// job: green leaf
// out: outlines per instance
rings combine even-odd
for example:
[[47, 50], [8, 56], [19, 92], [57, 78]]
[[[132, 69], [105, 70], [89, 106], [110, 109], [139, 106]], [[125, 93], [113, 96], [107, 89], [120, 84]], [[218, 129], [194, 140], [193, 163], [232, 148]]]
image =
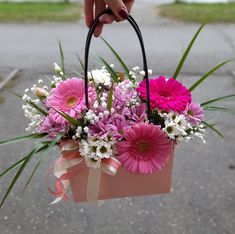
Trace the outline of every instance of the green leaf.
[[74, 124], [76, 126], [81, 126], [81, 124], [77, 119], [73, 118], [64, 112], [62, 111], [57, 111], [57, 110], [53, 108], [54, 110], [69, 122], [72, 124]]
[[120, 83], [119, 78], [117, 74], [113, 69], [103, 58], [99, 57], [102, 62], [105, 66], [108, 71], [111, 75], [111, 76], [116, 83], [119, 83], [119, 81]]
[[33, 149], [26, 157], [26, 158], [23, 163], [14, 177], [3, 198], [0, 204], [0, 208], [1, 208], [12, 189], [20, 176], [27, 165], [31, 159], [36, 153], [37, 152], [45, 148], [46, 147], [48, 146], [41, 143], [40, 143], [36, 145]]
[[109, 91], [108, 102], [108, 106], [107, 104], [109, 112], [111, 111], [113, 98], [113, 88], [114, 84], [113, 81]]
[[46, 133], [33, 133], [35, 134], [30, 134], [16, 137], [14, 138], [1, 140], [0, 143], [0, 145], [3, 145], [10, 144], [22, 141], [34, 139], [39, 139], [44, 137], [48, 134]]
[[[27, 157], [26, 155], [25, 157], [24, 157], [12, 165], [3, 172], [0, 174], [0, 178], [12, 170], [20, 164], [24, 162]], [[42, 144], [46, 145], [50, 144], [48, 142], [43, 142]], [[44, 149], [42, 150], [40, 150], [35, 153], [43, 152], [41, 151], [46, 150]]]
[[225, 100], [230, 98], [235, 97], [235, 94], [230, 94], [232, 95], [228, 95], [224, 96], [209, 100], [205, 102], [201, 103], [201, 106], [205, 106], [212, 103]]
[[29, 100], [26, 100], [26, 102], [30, 104], [32, 106], [38, 111], [45, 116], [48, 116], [48, 113], [36, 104], [33, 102]]
[[204, 121], [202, 121], [203, 124], [207, 127], [208, 127], [216, 133], [222, 138], [224, 138], [223, 134], [218, 130], [214, 127], [212, 127], [216, 124], [210, 124]]
[[205, 25], [204, 23], [203, 25], [201, 25], [199, 29], [198, 29], [196, 33], [189, 44], [182, 57], [174, 73], [173, 78], [176, 79], [177, 79], [177, 77], [181, 70], [192, 47], [196, 39], [201, 31]]
[[26, 156], [24, 157], [12, 165], [3, 172], [0, 174], [0, 178], [9, 172], [20, 164], [24, 161], [26, 161], [24, 160], [28, 157]]
[[232, 114], [235, 114], [235, 111], [229, 108], [220, 107], [216, 106], [205, 106], [203, 109], [207, 111], [217, 111], [224, 112]]
[[42, 159], [40, 159], [36, 165], [30, 176], [25, 185], [23, 190], [25, 191], [27, 188], [30, 182], [35, 174], [35, 173], [39, 167], [41, 163]]
[[77, 53], [76, 55], [77, 59], [78, 59], [81, 66], [84, 71], [85, 71], [85, 67], [79, 55]]
[[62, 132], [60, 135], [59, 133], [53, 141], [51, 141], [51, 142], [46, 149], [45, 149], [43, 154], [40, 160], [39, 160], [31, 174], [24, 187], [24, 190], [26, 190], [35, 173], [40, 165], [45, 155], [47, 155], [50, 150], [60, 141], [64, 134]]
[[192, 91], [207, 78], [217, 70], [224, 65], [231, 61], [232, 60], [228, 60], [218, 65], [212, 69], [208, 72], [196, 82], [189, 88], [189, 91]]
[[116, 51], [114, 49], [102, 36], [101, 38], [104, 42], [109, 48], [112, 52], [118, 61], [119, 63], [122, 67], [123, 68], [125, 73], [129, 79], [129, 80], [134, 81], [136, 81], [130, 76], [128, 67], [127, 66]]
[[63, 73], [64, 75], [65, 73], [64, 58], [64, 55], [62, 47], [60, 40], [59, 43], [60, 54], [61, 64], [61, 69]]

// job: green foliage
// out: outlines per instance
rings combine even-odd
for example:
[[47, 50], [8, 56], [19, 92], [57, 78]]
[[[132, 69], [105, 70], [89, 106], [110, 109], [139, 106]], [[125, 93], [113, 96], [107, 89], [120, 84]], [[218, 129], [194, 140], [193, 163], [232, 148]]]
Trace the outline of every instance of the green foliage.
[[204, 81], [207, 80], [205, 79], [211, 76], [209, 75], [211, 75], [217, 70], [221, 67], [230, 62], [232, 60], [228, 60], [218, 65], [212, 69], [208, 72], [196, 82], [189, 88], [190, 93], [191, 92], [200, 84]]
[[12, 180], [1, 202], [0, 203], [0, 208], [1, 208], [9, 194], [13, 188], [20, 176], [34, 155], [44, 150], [49, 146], [48, 143], [40, 142], [42, 143], [39, 143], [31, 150], [29, 154], [26, 155], [24, 161], [22, 161], [22, 165], [21, 166]]
[[136, 81], [130, 76], [128, 67], [127, 66], [116, 51], [114, 49], [102, 36], [101, 38], [111, 51], [114, 55], [123, 69], [129, 80], [133, 81], [131, 82]]
[[34, 133], [32, 134], [31, 134], [20, 136], [14, 138], [1, 140], [0, 143], [0, 145], [3, 145], [10, 144], [23, 141], [27, 140], [38, 139], [45, 137], [48, 134], [46, 133]]
[[101, 57], [99, 57], [99, 58], [106, 68], [111, 75], [112, 79], [117, 83], [120, 82], [119, 78], [117, 74], [113, 68]]
[[178, 74], [179, 74], [184, 64], [184, 63], [186, 60], [193, 45], [198, 36], [205, 25], [206, 24], [202, 24], [195, 34], [191, 41], [190, 42], [183, 55], [174, 73], [173, 78], [176, 79], [177, 79]]

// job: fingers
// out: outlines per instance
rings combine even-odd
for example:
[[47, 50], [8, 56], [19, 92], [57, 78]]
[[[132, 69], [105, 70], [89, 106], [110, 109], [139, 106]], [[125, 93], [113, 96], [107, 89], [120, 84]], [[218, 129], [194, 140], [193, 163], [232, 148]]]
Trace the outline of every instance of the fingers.
[[112, 11], [119, 21], [122, 20], [127, 19], [128, 17], [128, 11], [126, 6], [123, 2], [122, 0], [105, 0], [105, 1], [109, 8], [111, 8]]
[[88, 27], [92, 27], [91, 26], [94, 20], [93, 10], [94, 8], [94, 0], [84, 0], [84, 6], [85, 20]]
[[[106, 7], [106, 3], [102, 0], [95, 0], [95, 17], [97, 17], [100, 13], [104, 11]], [[101, 22], [99, 22], [94, 32], [94, 36], [98, 37], [98, 35], [99, 37], [101, 33], [103, 28], [103, 23]]]
[[[100, 22], [102, 22], [104, 24], [111, 24], [115, 19], [119, 21], [121, 20], [116, 18], [111, 15], [106, 14], [102, 16], [100, 18]], [[128, 14], [131, 10], [134, 3], [134, 0], [125, 0], [124, 3], [128, 12]]]

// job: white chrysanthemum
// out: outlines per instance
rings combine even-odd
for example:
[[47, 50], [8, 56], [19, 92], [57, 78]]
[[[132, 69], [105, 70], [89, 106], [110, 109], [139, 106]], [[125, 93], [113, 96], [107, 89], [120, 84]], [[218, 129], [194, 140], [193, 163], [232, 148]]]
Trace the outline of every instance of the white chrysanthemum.
[[176, 136], [181, 135], [181, 131], [178, 126], [178, 125], [173, 122], [168, 123], [164, 122], [166, 123], [165, 128], [163, 128], [163, 129], [171, 139], [175, 139]]
[[86, 157], [85, 160], [87, 167], [91, 168], [96, 169], [101, 167], [101, 159], [99, 158], [92, 158]]
[[175, 117], [174, 122], [178, 124], [178, 125], [184, 129], [188, 129], [190, 127], [189, 124], [184, 115], [179, 115]]
[[85, 140], [81, 140], [79, 143], [79, 149], [80, 155], [86, 158], [90, 153], [90, 147], [87, 141]]
[[109, 86], [111, 83], [111, 79], [110, 75], [106, 69], [100, 69], [102, 70], [95, 69], [97, 70], [92, 70], [92, 71], [88, 73], [88, 77], [91, 81], [93, 79], [96, 84], [102, 84], [106, 86]]
[[107, 142], [103, 141], [99, 141], [99, 144], [96, 150], [96, 153], [97, 157], [102, 158], [108, 158], [112, 155], [112, 151], [111, 144]]

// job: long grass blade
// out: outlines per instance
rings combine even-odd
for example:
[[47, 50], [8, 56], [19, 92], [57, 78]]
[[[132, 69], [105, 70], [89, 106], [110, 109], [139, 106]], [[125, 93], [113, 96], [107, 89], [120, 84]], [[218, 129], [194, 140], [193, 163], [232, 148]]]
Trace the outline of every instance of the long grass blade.
[[76, 54], [76, 56], [83, 70], [84, 71], [85, 71], [85, 67], [82, 60], [78, 54]]
[[62, 134], [58, 134], [54, 140], [52, 141], [51, 142], [46, 149], [45, 149], [43, 154], [40, 160], [39, 160], [31, 174], [24, 187], [24, 191], [26, 190], [30, 182], [35, 174], [41, 163], [43, 158], [45, 157], [43, 156], [46, 156], [51, 149], [60, 141], [64, 134], [60, 133]]
[[187, 56], [188, 56], [191, 49], [194, 43], [201, 31], [205, 25], [206, 24], [202, 24], [199, 29], [198, 29], [196, 33], [190, 42], [181, 59], [174, 73], [173, 78], [176, 79], [177, 79], [178, 75], [180, 72], [183, 66], [185, 61], [186, 61]]
[[207, 127], [208, 127], [216, 133], [222, 138], [224, 138], [223, 134], [213, 126], [216, 124], [210, 124], [204, 121], [202, 121], [203, 124]]
[[130, 76], [128, 67], [127, 66], [119, 55], [109, 43], [102, 37], [101, 38], [103, 41], [108, 47], [114, 55], [118, 61], [120, 65], [121, 65], [124, 70], [125, 73], [130, 80], [133, 81], [134, 79]]
[[25, 191], [27, 188], [32, 179], [40, 165], [42, 161], [42, 159], [40, 159], [36, 165], [34, 169], [30, 175], [30, 176], [25, 185], [23, 190]]
[[225, 101], [223, 100], [229, 99], [235, 97], [235, 94], [230, 94], [232, 95], [228, 95], [224, 96], [209, 100], [205, 102], [201, 103], [201, 105], [202, 107], [207, 105], [213, 103], [220, 101]]
[[215, 111], [228, 113], [233, 114], [235, 114], [235, 111], [229, 108], [220, 107], [216, 106], [207, 106], [203, 108], [204, 110], [209, 111]]
[[60, 40], [59, 43], [59, 47], [60, 53], [61, 65], [61, 69], [63, 73], [64, 74], [65, 74], [65, 70], [64, 59], [64, 55], [62, 46]]
[[1, 209], [3, 205], [9, 194], [13, 188], [23, 171], [31, 159], [36, 153], [38, 151], [48, 146], [46, 145], [44, 145], [40, 143], [39, 144], [35, 146], [33, 150], [29, 153], [23, 163], [14, 177], [8, 188], [6, 193], [5, 194], [1, 202], [0, 203], [0, 207]]
[[47, 112], [40, 107], [36, 104], [33, 102], [29, 100], [25, 101], [28, 103], [33, 107], [39, 112], [45, 116], [49, 115], [48, 114], [48, 112]]
[[212, 69], [208, 72], [196, 82], [189, 88], [189, 92], [190, 90], [191, 92], [200, 84], [207, 78], [217, 70], [221, 67], [225, 65], [226, 64], [232, 60], [228, 60], [218, 65]]
[[35, 139], [39, 139], [44, 137], [48, 134], [46, 133], [33, 133], [35, 134], [31, 134], [15, 137], [15, 138], [0, 140], [0, 145], [3, 145], [10, 144], [23, 141], [28, 140]]
[[[3, 172], [0, 174], [0, 178], [6, 174], [11, 171], [22, 163], [26, 160], [27, 156], [24, 157], [12, 165]], [[41, 152], [46, 149], [41, 149], [43, 150], [36, 151], [36, 153], [37, 153]], [[48, 142], [44, 142], [44, 145], [50, 144]]]
[[113, 98], [113, 86], [114, 84], [113, 81], [109, 91], [108, 101], [108, 105], [106, 106], [108, 106], [108, 110], [111, 111]]
[[102, 62], [105, 66], [108, 71], [111, 75], [111, 76], [116, 83], [120, 82], [119, 79], [118, 75], [117, 74], [113, 69], [103, 58], [99, 57]]

